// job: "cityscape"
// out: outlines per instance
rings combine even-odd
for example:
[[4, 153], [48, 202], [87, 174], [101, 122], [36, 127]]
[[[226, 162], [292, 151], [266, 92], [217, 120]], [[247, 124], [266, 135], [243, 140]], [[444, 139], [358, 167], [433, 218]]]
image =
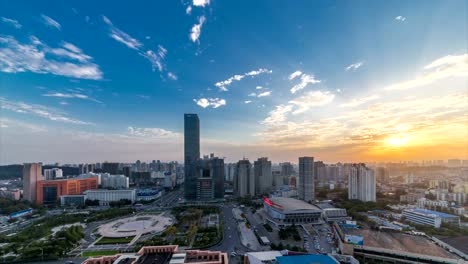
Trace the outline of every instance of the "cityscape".
[[291, 2], [251, 1], [185, 0], [125, 3], [77, 1], [47, 3], [0, 1], [0, 263], [99, 264], [220, 264], [403, 263], [452, 264], [468, 263], [468, 6], [467, 1], [295, 1]]

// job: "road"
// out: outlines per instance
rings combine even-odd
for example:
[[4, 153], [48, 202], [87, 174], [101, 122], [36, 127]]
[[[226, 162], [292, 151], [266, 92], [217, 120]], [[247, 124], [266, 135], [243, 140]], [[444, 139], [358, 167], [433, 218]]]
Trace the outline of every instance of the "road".
[[216, 250], [225, 252], [229, 254], [232, 252], [235, 252], [239, 254], [243, 254], [248, 250], [242, 246], [239, 233], [237, 227], [237, 222], [232, 213], [233, 205], [229, 204], [226, 204], [221, 207], [222, 209], [223, 230], [224, 234], [223, 239], [219, 244], [208, 249], [212, 250]]

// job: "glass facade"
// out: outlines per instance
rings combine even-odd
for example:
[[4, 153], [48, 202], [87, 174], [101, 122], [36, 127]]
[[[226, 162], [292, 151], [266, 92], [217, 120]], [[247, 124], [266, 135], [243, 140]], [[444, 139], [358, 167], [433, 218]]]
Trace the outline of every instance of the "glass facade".
[[195, 200], [197, 197], [197, 187], [196, 164], [197, 161], [200, 157], [200, 135], [199, 120], [198, 115], [194, 114], [184, 114], [184, 160], [185, 176], [184, 185], [185, 199], [190, 200]]

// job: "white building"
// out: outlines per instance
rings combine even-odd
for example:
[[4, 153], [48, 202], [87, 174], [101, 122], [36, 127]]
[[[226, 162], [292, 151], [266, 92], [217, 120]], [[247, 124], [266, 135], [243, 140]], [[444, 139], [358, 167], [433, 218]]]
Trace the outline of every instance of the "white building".
[[59, 179], [63, 178], [63, 173], [62, 169], [57, 168], [54, 168], [50, 169], [44, 169], [44, 176], [45, 180], [52, 180]]
[[176, 183], [176, 174], [174, 173], [169, 172], [165, 172], [164, 175], [164, 187], [167, 188], [171, 189], [175, 187]]
[[348, 181], [348, 199], [353, 200], [360, 200], [365, 202], [370, 201], [376, 201], [376, 184], [374, 172], [363, 164], [353, 164], [349, 172]]
[[235, 176], [236, 164], [234, 163], [228, 163], [230, 164], [225, 164], [225, 180], [228, 181], [233, 181]]
[[273, 186], [272, 166], [271, 161], [268, 161], [268, 158], [264, 157], [260, 158], [258, 158], [254, 163], [255, 186], [255, 192], [257, 195], [264, 194], [269, 192]]
[[299, 157], [299, 170], [298, 193], [299, 199], [310, 203], [315, 200], [315, 195], [314, 172], [314, 157]]
[[119, 201], [123, 199], [125, 199], [129, 200], [133, 203], [135, 202], [136, 198], [136, 190], [134, 189], [128, 189], [124, 190], [88, 190], [83, 193], [86, 195], [86, 199], [91, 200], [99, 200], [100, 205], [109, 205], [109, 202], [115, 201]]
[[101, 184], [102, 188], [122, 189], [128, 189], [129, 187], [129, 178], [124, 175], [112, 175], [108, 173], [104, 173], [102, 174], [101, 175]]

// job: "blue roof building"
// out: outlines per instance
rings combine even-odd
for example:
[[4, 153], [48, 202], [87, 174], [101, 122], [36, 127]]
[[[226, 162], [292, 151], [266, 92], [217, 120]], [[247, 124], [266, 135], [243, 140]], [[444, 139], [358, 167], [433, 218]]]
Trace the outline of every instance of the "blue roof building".
[[276, 257], [277, 260], [279, 264], [313, 264], [317, 263], [324, 264], [339, 264], [339, 262], [334, 258], [330, 256], [326, 255], [311, 254], [307, 254], [305, 255], [294, 255], [282, 256]]

